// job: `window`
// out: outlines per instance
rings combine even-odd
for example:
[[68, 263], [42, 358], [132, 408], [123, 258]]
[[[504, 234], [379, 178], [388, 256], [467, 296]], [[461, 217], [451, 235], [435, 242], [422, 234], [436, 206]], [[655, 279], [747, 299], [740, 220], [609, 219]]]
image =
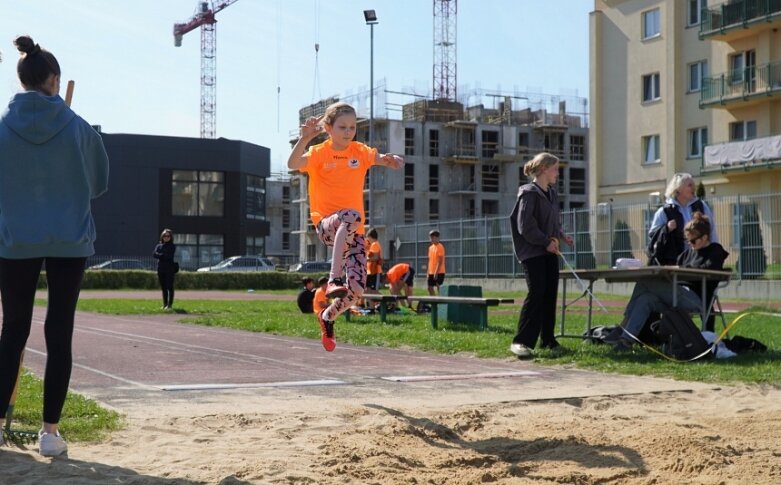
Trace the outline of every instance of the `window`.
[[282, 202], [285, 203], [289, 203], [290, 201], [290, 187], [288, 186], [283, 186], [282, 189]]
[[434, 192], [439, 192], [439, 169], [438, 171], [439, 166], [432, 163], [429, 167], [429, 191]]
[[414, 128], [405, 128], [405, 155], [414, 155], [414, 138], [415, 132]]
[[730, 141], [743, 141], [756, 138], [756, 121], [750, 120], [752, 121], [741, 121], [730, 123]]
[[439, 130], [429, 130], [429, 156], [438, 157], [439, 155]]
[[498, 151], [498, 131], [481, 131], [482, 149], [482, 158], [492, 158]]
[[585, 168], [570, 168], [569, 173], [570, 194], [575, 195], [585, 195], [586, 191], [586, 183]]
[[660, 10], [657, 8], [642, 13], [642, 38], [645, 40], [660, 35]]
[[429, 199], [429, 220], [439, 220], [439, 199]]
[[689, 130], [688, 133], [688, 157], [693, 158], [702, 156], [704, 147], [707, 143], [707, 135], [708, 131], [706, 127], [702, 127]]
[[570, 135], [570, 156], [571, 160], [585, 160], [585, 136], [581, 135]]
[[481, 206], [482, 212], [482, 216], [491, 216], [498, 215], [499, 212], [498, 207], [499, 206], [498, 201], [494, 200], [482, 200]]
[[249, 175], [246, 177], [247, 183], [247, 191], [246, 195], [247, 199], [246, 210], [246, 219], [265, 220], [266, 216], [266, 199], [265, 178]]
[[660, 135], [651, 135], [642, 138], [643, 156], [643, 164], [660, 163], [660, 155], [659, 151], [660, 145]]
[[643, 88], [643, 102], [648, 102], [658, 100], [660, 99], [660, 77], [659, 73], [655, 73], [651, 74], [642, 76]]
[[499, 192], [499, 166], [495, 164], [484, 164], [482, 167], [482, 191], [487, 192]]
[[744, 82], [750, 85], [746, 88], [750, 91], [754, 91], [755, 79], [756, 75], [755, 68], [755, 50], [749, 50], [730, 56], [730, 84], [736, 84]]
[[404, 190], [409, 191], [414, 191], [414, 171], [415, 165], [411, 163], [405, 163], [404, 168]]
[[518, 134], [518, 144], [520, 148], [528, 148], [529, 144], [529, 133], [522, 132]]
[[546, 150], [554, 154], [559, 155], [564, 152], [564, 133], [546, 133], [544, 136], [544, 146]]
[[404, 198], [404, 223], [411, 223], [415, 222], [415, 208], [414, 199], [410, 198]]
[[[246, 243], [245, 254], [251, 254], [260, 255], [265, 254], [265, 237], [246, 237]], [[242, 258], [239, 260], [235, 260], [236, 266], [258, 266], [258, 261], [254, 258]]]
[[475, 200], [473, 199], [469, 199], [468, 201], [467, 212], [466, 216], [469, 217], [475, 217], [476, 215], [476, 211]]
[[701, 61], [690, 64], [688, 71], [689, 75], [688, 92], [698, 92], [702, 89], [704, 80], [708, 75], [708, 65], [706, 60]]
[[689, 0], [689, 4], [687, 25], [692, 26], [699, 25], [701, 21], [701, 12], [703, 8], [707, 6], [707, 0]]
[[195, 268], [203, 266], [210, 266], [224, 260], [223, 239], [223, 235], [205, 234], [190, 234], [174, 233], [174, 242], [177, 246], [176, 257], [183, 266], [189, 268]]
[[[174, 170], [172, 174], [172, 215], [179, 216], [214, 216], [221, 217], [224, 213], [224, 172], [190, 171]], [[265, 215], [265, 188], [261, 192], [252, 194], [252, 201], [248, 200], [248, 207], [247, 217], [259, 210], [261, 215]], [[249, 205], [251, 203], [259, 205], [259, 207]]]
[[282, 227], [285, 228], [289, 228], [291, 219], [291, 217], [290, 219], [291, 213], [289, 209], [283, 209], [282, 212]]

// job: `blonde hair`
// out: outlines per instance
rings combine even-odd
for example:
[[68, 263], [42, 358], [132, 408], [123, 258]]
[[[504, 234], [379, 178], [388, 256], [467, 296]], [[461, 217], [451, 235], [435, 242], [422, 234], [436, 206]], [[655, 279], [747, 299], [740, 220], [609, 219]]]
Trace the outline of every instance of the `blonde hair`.
[[692, 174], [686, 173], [675, 173], [666, 188], [665, 194], [666, 198], [670, 198], [673, 199], [677, 197], [679, 189], [689, 180], [693, 180]]
[[558, 157], [546, 152], [541, 152], [525, 164], [523, 170], [525, 176], [536, 176], [542, 171], [560, 162]]
[[327, 125], [332, 126], [338, 117], [346, 114], [350, 114], [357, 117], [356, 111], [352, 106], [347, 103], [343, 102], [337, 102], [330, 105], [326, 108], [322, 122]]

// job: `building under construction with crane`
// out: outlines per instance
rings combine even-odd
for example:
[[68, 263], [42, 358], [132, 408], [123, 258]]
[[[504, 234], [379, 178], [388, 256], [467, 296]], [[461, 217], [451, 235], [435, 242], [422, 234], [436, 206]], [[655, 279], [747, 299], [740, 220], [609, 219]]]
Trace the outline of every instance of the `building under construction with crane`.
[[[429, 95], [391, 91], [381, 87], [368, 94], [381, 101], [370, 122], [363, 96], [324, 99], [301, 109], [299, 115], [301, 125], [307, 117], [322, 114], [328, 105], [339, 100], [353, 104], [359, 112], [358, 140], [368, 144], [370, 138], [381, 153], [390, 152], [404, 155], [406, 162], [404, 170], [370, 170], [364, 188], [367, 224], [377, 229], [386, 252], [386, 260], [394, 260], [392, 240], [393, 226], [419, 224], [434, 227], [441, 221], [509, 214], [515, 201], [518, 186], [527, 182], [522, 166], [539, 152], [547, 151], [561, 158], [558, 192], [563, 210], [586, 206], [588, 118], [587, 99], [574, 96], [550, 95], [535, 93], [505, 93], [480, 90], [458, 93], [456, 79], [456, 0], [434, 0], [434, 57], [432, 90]], [[298, 208], [299, 228], [289, 230], [298, 237], [298, 252], [300, 260], [326, 260], [325, 247], [319, 243], [308, 216], [307, 183], [305, 176], [294, 172], [291, 179], [291, 198]], [[385, 102], [391, 96], [401, 99], [400, 103]], [[297, 130], [290, 141], [296, 143]]]

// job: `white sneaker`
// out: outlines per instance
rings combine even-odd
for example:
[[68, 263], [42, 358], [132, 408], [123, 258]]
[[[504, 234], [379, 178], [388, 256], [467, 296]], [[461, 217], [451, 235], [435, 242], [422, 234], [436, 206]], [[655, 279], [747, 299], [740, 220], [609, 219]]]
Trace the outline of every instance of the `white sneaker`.
[[43, 456], [47, 456], [52, 457], [61, 455], [67, 452], [67, 444], [57, 431], [57, 433], [48, 433], [41, 431], [39, 433], [39, 453]]
[[532, 352], [529, 348], [522, 344], [518, 343], [512, 343], [509, 350], [515, 355], [520, 358], [526, 358], [532, 356]]

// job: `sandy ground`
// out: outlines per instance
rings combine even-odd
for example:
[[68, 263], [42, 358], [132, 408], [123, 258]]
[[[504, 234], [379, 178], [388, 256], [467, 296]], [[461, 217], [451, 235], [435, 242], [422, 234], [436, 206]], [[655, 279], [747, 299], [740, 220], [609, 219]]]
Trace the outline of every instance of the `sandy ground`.
[[33, 449], [0, 449], [0, 483], [17, 484], [201, 484], [297, 483], [354, 484], [596, 483], [643, 483], [761, 484], [781, 483], [781, 389], [742, 387], [538, 401], [533, 400], [449, 406], [447, 397], [431, 396], [426, 406], [401, 396], [360, 403], [337, 397], [294, 395], [256, 400], [243, 393], [228, 394], [218, 403], [181, 403], [156, 407], [132, 406], [127, 411], [129, 426], [102, 444], [71, 444], [68, 458], [45, 459]]

